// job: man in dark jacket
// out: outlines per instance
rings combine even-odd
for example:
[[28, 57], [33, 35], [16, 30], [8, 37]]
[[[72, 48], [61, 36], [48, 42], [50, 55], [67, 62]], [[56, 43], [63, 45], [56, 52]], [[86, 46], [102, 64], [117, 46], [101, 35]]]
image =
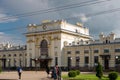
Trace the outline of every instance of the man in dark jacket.
[[18, 67], [17, 70], [19, 78], [20, 80], [21, 78], [22, 68], [20, 67]]
[[62, 68], [58, 67], [58, 65], [56, 65], [53, 70], [53, 74], [52, 72], [54, 80], [59, 79], [57, 80], [61, 80], [61, 69]]

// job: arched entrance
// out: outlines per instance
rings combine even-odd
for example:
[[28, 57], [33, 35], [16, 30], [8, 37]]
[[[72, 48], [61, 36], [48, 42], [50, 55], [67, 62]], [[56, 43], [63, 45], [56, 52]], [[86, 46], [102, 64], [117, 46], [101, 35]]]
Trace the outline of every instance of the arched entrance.
[[46, 68], [44, 67], [48, 66], [48, 60], [45, 59], [48, 57], [48, 44], [46, 40], [45, 39], [41, 41], [40, 48], [40, 54], [41, 52], [40, 61], [40, 67], [42, 68]]

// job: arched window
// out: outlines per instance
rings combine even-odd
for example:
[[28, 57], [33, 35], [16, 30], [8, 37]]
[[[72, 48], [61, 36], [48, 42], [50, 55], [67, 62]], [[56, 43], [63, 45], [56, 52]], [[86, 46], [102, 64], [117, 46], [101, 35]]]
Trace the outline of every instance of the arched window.
[[41, 55], [49, 56], [48, 55], [48, 44], [46, 40], [45, 39], [41, 41], [40, 47]]

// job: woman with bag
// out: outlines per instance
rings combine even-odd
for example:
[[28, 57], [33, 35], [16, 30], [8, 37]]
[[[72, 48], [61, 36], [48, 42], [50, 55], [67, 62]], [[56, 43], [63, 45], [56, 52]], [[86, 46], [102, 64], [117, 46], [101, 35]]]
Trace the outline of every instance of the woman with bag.
[[22, 68], [20, 67], [17, 68], [19, 79], [21, 79]]

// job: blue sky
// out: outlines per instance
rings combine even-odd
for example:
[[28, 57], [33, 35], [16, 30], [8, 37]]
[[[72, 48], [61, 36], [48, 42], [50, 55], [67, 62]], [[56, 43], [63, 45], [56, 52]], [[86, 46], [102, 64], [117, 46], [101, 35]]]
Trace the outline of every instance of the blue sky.
[[[98, 35], [102, 32], [106, 35], [107, 35], [111, 32], [114, 32], [118, 38], [119, 36], [120, 38], [120, 30], [119, 32], [120, 26], [120, 11], [113, 11], [109, 12], [106, 14], [97, 15], [95, 16], [94, 14], [96, 13], [110, 10], [120, 8], [120, 0], [0, 0], [0, 43], [5, 43], [9, 42], [14, 45], [24, 44], [26, 43], [26, 39], [24, 34], [22, 33], [26, 33], [26, 26], [31, 23], [36, 24], [42, 24], [40, 23], [44, 20], [51, 20], [64, 19], [73, 24], [77, 23], [75, 22], [80, 22], [84, 24], [84, 26], [89, 28], [90, 32], [90, 36], [91, 34], [94, 38], [98, 38]], [[50, 8], [55, 8], [56, 10], [48, 12], [43, 12], [40, 10], [44, 10], [47, 11], [47, 9], [52, 9]], [[64, 10], [59, 10], [58, 7], [62, 7], [62, 8]], [[93, 14], [93, 15], [91, 16], [85, 16], [89, 14]], [[36, 13], [31, 16], [29, 16], [30, 13], [30, 15], [33, 13], [31, 12]], [[70, 8], [65, 9], [65, 6], [69, 7]], [[24, 16], [22, 15], [26, 13], [28, 13]], [[68, 6], [70, 5], [74, 7], [72, 7]], [[76, 6], [77, 4], [79, 6]], [[76, 5], [74, 5], [75, 3]], [[85, 3], [86, 2], [88, 3]], [[38, 12], [40, 13], [37, 13]]]

